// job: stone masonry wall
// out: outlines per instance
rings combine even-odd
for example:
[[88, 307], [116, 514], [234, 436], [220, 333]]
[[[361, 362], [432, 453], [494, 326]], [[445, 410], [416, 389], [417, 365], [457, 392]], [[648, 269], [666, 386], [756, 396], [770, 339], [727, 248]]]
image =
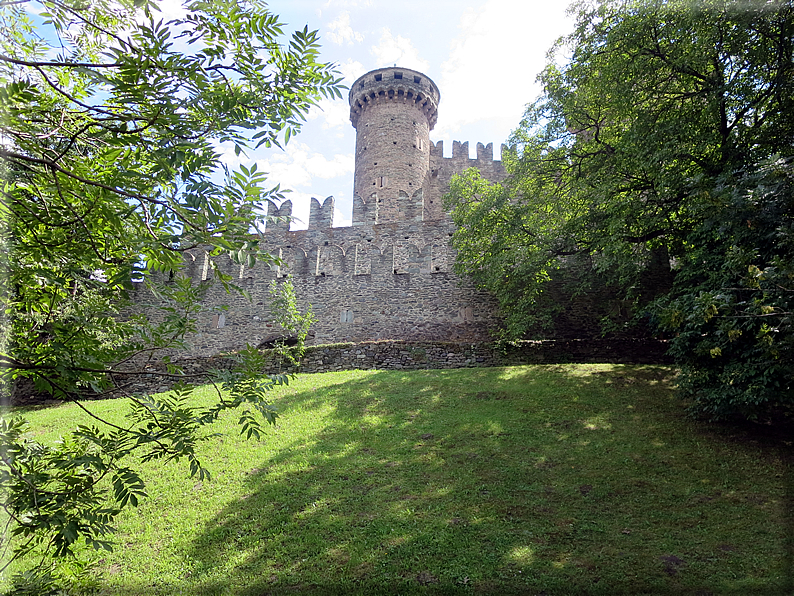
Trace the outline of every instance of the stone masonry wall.
[[[344, 370], [426, 370], [523, 365], [531, 364], [600, 363], [643, 365], [669, 365], [673, 361], [666, 355], [667, 343], [659, 340], [592, 339], [588, 340], [555, 340], [523, 342], [506, 353], [485, 342], [469, 343], [392, 341], [332, 344], [309, 347], [299, 369], [274, 359], [264, 373], [320, 373]], [[232, 359], [219, 356], [184, 358], [177, 363], [188, 374], [199, 375], [208, 370], [229, 368], [234, 364]], [[124, 378], [132, 391], [164, 392], [169, 388], [169, 380], [156, 374], [160, 368], [154, 366], [134, 379]]]
[[[426, 370], [523, 365], [531, 364], [596, 363], [653, 365], [669, 365], [673, 361], [666, 355], [667, 343], [659, 340], [591, 339], [587, 340], [555, 340], [522, 342], [515, 348], [506, 353], [486, 342], [468, 343], [440, 342], [384, 341], [322, 345], [307, 348], [302, 364], [298, 369], [273, 359], [264, 373], [320, 373], [344, 370]], [[161, 364], [149, 366], [146, 371], [134, 377], [120, 376], [115, 380], [130, 392], [164, 392], [170, 388], [170, 378], [158, 375], [165, 370]], [[199, 357], [182, 354], [177, 363], [187, 375], [199, 375], [193, 381], [201, 385], [205, 371], [229, 369], [234, 363], [233, 359], [219, 355]], [[13, 394], [13, 406], [45, 402], [48, 396], [38, 395], [30, 382], [17, 387]]]
[[[265, 343], [283, 335], [269, 309], [271, 282], [282, 283], [290, 275], [302, 311], [311, 306], [317, 321], [310, 331], [309, 344], [388, 339], [436, 341], [481, 341], [489, 339], [488, 330], [498, 322], [494, 299], [451, 271], [454, 254], [448, 243], [455, 226], [449, 219], [435, 222], [395, 222], [368, 226], [320, 227], [310, 220], [309, 230], [287, 231], [282, 223], [265, 232], [262, 248], [282, 260], [283, 266], [272, 268], [261, 263], [252, 268], [236, 266], [227, 255], [214, 258], [218, 269], [232, 276], [236, 284], [246, 290], [252, 299], [225, 291], [221, 285], [208, 283], [203, 305], [209, 310], [200, 322], [198, 332], [188, 339], [190, 355], [208, 356], [224, 351]], [[207, 252], [197, 249], [187, 253], [185, 273], [198, 284], [212, 275]], [[334, 210], [332, 196], [312, 212], [329, 224], [323, 214]], [[139, 283], [135, 297], [138, 302], [146, 302], [146, 290]], [[282, 206], [280, 214], [290, 211]]]
[[[188, 354], [203, 357], [250, 345], [259, 346], [284, 335], [269, 309], [271, 284], [292, 280], [301, 310], [311, 308], [317, 320], [311, 329], [308, 344], [392, 340], [477, 342], [490, 339], [489, 330], [498, 324], [495, 299], [452, 272], [455, 253], [448, 243], [456, 228], [440, 202], [453, 174], [477, 166], [490, 181], [501, 181], [506, 175], [500, 161], [494, 161], [492, 146], [477, 145], [477, 159], [468, 159], [468, 143], [453, 143], [452, 158], [443, 158], [443, 144], [430, 142], [429, 133], [436, 123], [440, 93], [433, 80], [414, 70], [395, 67], [376, 70], [362, 76], [352, 84], [349, 96], [351, 122], [357, 131], [352, 226], [333, 228], [334, 199], [311, 200], [308, 230], [289, 231], [292, 203], [268, 204], [268, 215], [284, 218], [270, 222], [259, 245], [281, 262], [273, 267], [261, 263], [252, 268], [240, 267], [227, 256], [214, 258], [214, 267], [229, 275], [252, 299], [226, 292], [220, 284], [209, 283], [213, 268], [204, 249], [187, 252], [184, 273], [206, 288], [203, 304], [208, 310], [187, 342]], [[138, 286], [133, 297], [141, 304], [149, 301], [144, 288]]]

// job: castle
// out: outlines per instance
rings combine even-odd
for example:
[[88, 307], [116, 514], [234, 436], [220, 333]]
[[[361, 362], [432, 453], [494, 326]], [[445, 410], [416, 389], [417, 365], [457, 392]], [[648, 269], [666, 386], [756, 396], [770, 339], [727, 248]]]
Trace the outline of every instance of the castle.
[[[189, 341], [191, 356], [209, 356], [218, 352], [266, 342], [282, 335], [268, 308], [270, 282], [291, 277], [302, 311], [310, 304], [317, 320], [310, 331], [309, 345], [391, 339], [402, 340], [475, 342], [489, 339], [488, 330], [497, 323], [495, 300], [452, 272], [454, 253], [448, 242], [456, 228], [440, 202], [453, 175], [474, 166], [490, 181], [500, 181], [507, 175], [500, 161], [493, 159], [492, 145], [477, 144], [477, 159], [470, 159], [468, 143], [453, 142], [452, 158], [444, 158], [442, 142], [433, 144], [429, 135], [437, 120], [440, 93], [435, 83], [421, 72], [395, 67], [371, 71], [356, 80], [349, 91], [350, 119], [357, 132], [356, 141], [352, 227], [333, 227], [334, 197], [311, 201], [308, 229], [291, 231], [286, 221], [268, 224], [261, 247], [284, 263], [278, 268], [259, 263], [251, 269], [234, 263], [228, 256], [215, 257], [215, 265], [248, 292], [252, 300], [225, 291], [218, 283], [210, 286], [204, 299], [205, 307], [227, 305], [227, 310], [207, 315]], [[209, 254], [199, 249], [188, 251], [186, 273], [196, 281], [206, 280], [210, 274]], [[292, 204], [287, 200], [279, 206], [268, 204], [269, 216], [291, 216]]]

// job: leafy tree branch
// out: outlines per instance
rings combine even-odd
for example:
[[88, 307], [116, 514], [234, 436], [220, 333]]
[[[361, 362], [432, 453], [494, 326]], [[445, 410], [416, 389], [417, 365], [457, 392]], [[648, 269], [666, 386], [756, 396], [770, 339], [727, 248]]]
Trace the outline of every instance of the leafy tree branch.
[[[37, 391], [78, 404], [97, 424], [78, 429], [56, 448], [31, 441], [21, 419], [10, 417], [0, 422], [0, 485], [11, 521], [3, 540], [13, 539], [14, 559], [43, 562], [25, 581], [46, 591], [59, 584], [59, 558], [69, 557], [78, 541], [97, 548], [110, 548], [113, 521], [123, 507], [136, 506], [146, 487], [127, 457], [187, 461], [190, 474], [208, 477], [195, 449], [222, 411], [241, 408], [241, 431], [253, 438], [278, 417], [267, 401], [268, 390], [289, 380], [285, 375], [263, 376], [256, 350], [243, 352], [233, 370], [185, 374], [168, 356], [185, 347], [201, 313], [202, 294], [212, 281], [236, 292], [232, 279], [212, 266], [212, 279], [197, 286], [181, 273], [184, 252], [201, 246], [212, 257], [227, 253], [237, 264], [272, 263], [251, 232], [265, 219], [264, 200], [284, 198], [282, 189], [254, 167], [231, 171], [224, 167], [217, 147], [230, 142], [238, 155], [258, 146], [280, 147], [298, 132], [309, 110], [323, 97], [341, 97], [341, 79], [334, 66], [320, 61], [318, 34], [307, 27], [291, 33], [260, 0], [187, 1], [170, 21], [162, 20], [155, 0], [91, 1], [27, 0], [0, 2], [0, 126], [0, 167], [3, 183], [0, 192], [0, 380], [5, 388], [26, 383]], [[143, 371], [169, 381], [210, 382], [217, 388], [217, 403], [202, 410], [190, 405], [190, 388], [178, 384], [166, 395], [128, 394], [131, 381]], [[126, 394], [130, 404], [130, 423], [116, 424], [101, 418], [84, 399]], [[141, 280], [154, 292], [150, 318], [134, 313], [129, 300], [133, 279]], [[300, 344], [311, 321], [294, 310], [290, 313]]]

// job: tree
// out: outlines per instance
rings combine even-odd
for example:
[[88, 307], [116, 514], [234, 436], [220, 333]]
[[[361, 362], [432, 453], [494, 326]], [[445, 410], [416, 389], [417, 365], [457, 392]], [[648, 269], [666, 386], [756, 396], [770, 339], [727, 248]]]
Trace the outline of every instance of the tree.
[[[0, 198], [2, 306], [0, 337], [0, 375], [7, 391], [12, 383], [30, 382], [53, 397], [78, 403], [83, 397], [125, 394], [125, 380], [167, 349], [178, 349], [195, 324], [202, 290], [180, 274], [183, 252], [200, 245], [214, 255], [226, 251], [241, 264], [273, 258], [260, 251], [250, 230], [265, 217], [259, 207], [266, 198], [282, 198], [280, 186], [265, 188], [266, 177], [254, 167], [233, 172], [221, 167], [219, 144], [232, 142], [238, 154], [253, 146], [279, 146], [299, 130], [308, 110], [323, 96], [341, 96], [340, 78], [332, 65], [319, 62], [318, 34], [305, 28], [286, 36], [279, 20], [260, 0], [200, 0], [186, 3], [172, 19], [161, 18], [156, 0], [3, 0], [0, 9], [4, 36], [0, 38], [0, 104], [2, 111], [0, 159], [4, 182]], [[145, 485], [133, 466], [120, 463], [127, 455], [189, 461], [191, 474], [207, 475], [193, 449], [222, 410], [248, 405], [240, 417], [243, 432], [258, 437], [260, 420], [273, 422], [276, 414], [266, 403], [266, 391], [287, 377], [262, 377], [258, 352], [243, 351], [239, 369], [214, 375], [219, 403], [203, 412], [191, 407], [183, 384], [166, 396], [129, 395], [133, 424], [122, 429], [95, 417], [96, 424], [80, 428], [55, 449], [28, 440], [21, 418], [1, 421], [0, 485], [15, 544], [14, 558], [40, 552], [67, 556], [79, 539], [99, 548], [109, 548], [112, 523], [121, 508], [138, 503]], [[162, 317], [120, 316], [133, 278], [144, 279], [163, 301]], [[43, 587], [57, 584], [57, 565], [44, 565], [36, 577]], [[305, 320], [292, 311], [281, 318], [305, 336]], [[164, 375], [173, 381], [193, 381], [170, 363]], [[231, 280], [216, 270], [215, 279], [233, 291]], [[158, 283], [157, 272], [170, 273], [172, 283]], [[294, 306], [288, 289], [280, 304]]]
[[[452, 240], [458, 251], [457, 268], [497, 294], [506, 316], [505, 336], [519, 338], [538, 322], [537, 308], [552, 275], [574, 261], [587, 264], [583, 284], [595, 276], [640, 305], [638, 315], [673, 336], [671, 351], [681, 368], [681, 390], [694, 401], [695, 411], [717, 418], [737, 414], [753, 416], [772, 404], [793, 402], [791, 300], [793, 285], [791, 160], [794, 155], [794, 91], [792, 3], [785, 0], [752, 3], [720, 0], [628, 1], [602, 0], [576, 4], [576, 30], [556, 46], [572, 53], [564, 65], [551, 61], [540, 76], [544, 94], [530, 106], [511, 140], [514, 150], [504, 159], [510, 176], [503, 185], [488, 185], [473, 171], [453, 181], [447, 202], [460, 229]], [[676, 277], [672, 288], [655, 297], [641, 279], [659, 261], [671, 263]]]

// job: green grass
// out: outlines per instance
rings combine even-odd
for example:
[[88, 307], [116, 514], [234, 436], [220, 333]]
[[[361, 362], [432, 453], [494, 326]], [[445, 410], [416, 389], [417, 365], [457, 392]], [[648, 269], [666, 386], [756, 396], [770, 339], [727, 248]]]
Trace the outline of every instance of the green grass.
[[[307, 375], [273, 395], [282, 417], [260, 442], [242, 440], [233, 415], [222, 421], [221, 436], [205, 444], [203, 457], [214, 478], [202, 483], [186, 477], [185, 465], [145, 467], [150, 498], [120, 519], [115, 553], [94, 555], [104, 594], [240, 595], [353, 593], [558, 594], [785, 594], [788, 580], [786, 491], [787, 475], [781, 448], [743, 431], [691, 421], [671, 390], [668, 368], [607, 365], [568, 365], [408, 372], [360, 371]], [[76, 407], [62, 406], [28, 412], [39, 440], [51, 440], [83, 419]], [[121, 417], [118, 403], [97, 401], [89, 405], [105, 416]], [[210, 391], [197, 390], [196, 402], [212, 399]]]

